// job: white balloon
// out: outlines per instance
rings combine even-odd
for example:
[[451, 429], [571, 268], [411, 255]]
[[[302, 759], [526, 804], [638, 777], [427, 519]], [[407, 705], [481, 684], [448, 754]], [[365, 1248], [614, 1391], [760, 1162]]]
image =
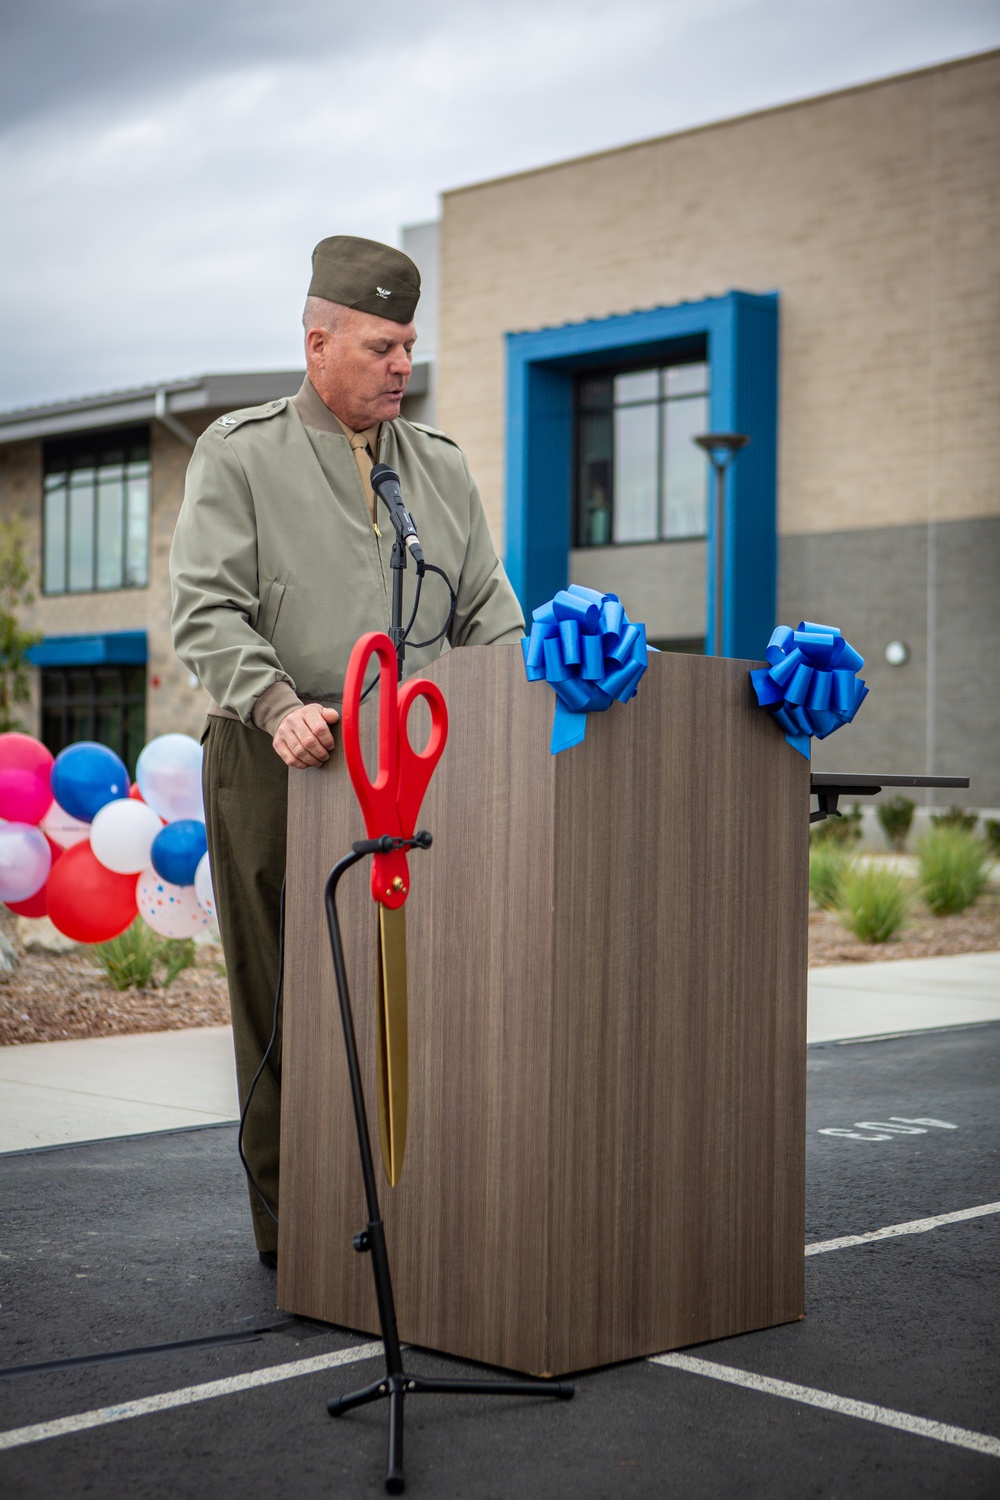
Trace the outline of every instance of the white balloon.
[[17, 822], [7, 822], [0, 827], [0, 900], [7, 902], [21, 902], [36, 894], [46, 882], [51, 866], [51, 851], [44, 834], [36, 826]]
[[151, 866], [151, 844], [163, 826], [161, 818], [148, 806], [134, 798], [118, 798], [106, 804], [96, 813], [90, 828], [91, 845], [94, 855], [103, 866], [117, 873], [137, 874]]
[[42, 819], [39, 826], [52, 840], [63, 848], [69, 848], [89, 837], [91, 825], [72, 816], [61, 808], [54, 800], [50, 808]]
[[213, 885], [208, 852], [206, 852], [199, 862], [195, 875], [194, 888], [199, 903], [213, 920], [217, 916]]
[[169, 822], [185, 819], [205, 820], [202, 793], [202, 749], [198, 741], [187, 735], [171, 733], [156, 737], [145, 746], [137, 761], [136, 778], [143, 800], [162, 818]]
[[136, 898], [139, 914], [150, 927], [163, 937], [183, 939], [194, 936], [210, 926], [212, 919], [198, 901], [194, 886], [180, 887], [164, 880], [150, 867], [137, 877]]

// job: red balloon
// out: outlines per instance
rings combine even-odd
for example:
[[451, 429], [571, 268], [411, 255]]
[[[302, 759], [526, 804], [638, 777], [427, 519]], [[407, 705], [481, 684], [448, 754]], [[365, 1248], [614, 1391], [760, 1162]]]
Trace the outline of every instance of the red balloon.
[[[45, 884], [32, 896], [21, 902], [5, 903], [10, 911], [18, 915], [33, 918], [45, 917], [48, 912], [48, 879]], [[46, 834], [46, 838], [50, 848], [52, 867], [65, 852], [64, 848], [56, 843]]]
[[54, 759], [49, 750], [34, 737], [18, 732], [0, 733], [0, 818], [37, 825], [53, 802], [49, 779]]
[[57, 866], [51, 872], [47, 883], [48, 915], [58, 930], [75, 942], [96, 943], [110, 940], [130, 926], [137, 916], [135, 874], [123, 875], [109, 870], [97, 860], [87, 839], [65, 851]]
[[142, 795], [137, 782], [133, 782], [130, 788], [128, 795], [131, 799], [144, 802]]

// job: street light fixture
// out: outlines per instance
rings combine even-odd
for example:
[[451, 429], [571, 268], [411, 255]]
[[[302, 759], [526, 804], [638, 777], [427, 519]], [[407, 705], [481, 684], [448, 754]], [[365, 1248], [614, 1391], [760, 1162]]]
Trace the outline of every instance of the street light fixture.
[[715, 474], [714, 571], [715, 584], [713, 644], [715, 656], [723, 656], [725, 539], [725, 495], [726, 473], [736, 453], [751, 441], [748, 435], [734, 432], [706, 433], [692, 439], [707, 453]]

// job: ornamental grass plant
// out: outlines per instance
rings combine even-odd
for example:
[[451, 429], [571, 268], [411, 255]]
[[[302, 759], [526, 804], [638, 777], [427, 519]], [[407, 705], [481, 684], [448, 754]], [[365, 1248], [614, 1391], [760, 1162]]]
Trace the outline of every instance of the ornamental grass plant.
[[829, 911], [837, 911], [841, 906], [843, 878], [845, 871], [853, 862], [841, 847], [828, 841], [814, 841], [809, 850], [809, 887], [812, 898], [820, 908]]
[[810, 837], [812, 844], [830, 844], [842, 846], [848, 846], [860, 840], [862, 836], [862, 813], [859, 805], [855, 804], [851, 812], [827, 817], [813, 826]]
[[987, 861], [988, 855], [987, 845], [961, 826], [945, 823], [934, 827], [918, 845], [919, 878], [923, 899], [935, 915], [941, 916], [959, 914], [975, 902], [985, 889], [988, 879]]
[[961, 807], [954, 805], [945, 812], [930, 815], [930, 821], [934, 828], [950, 827], [957, 828], [969, 834], [974, 833], [978, 820], [978, 813], [970, 812]]
[[185, 969], [195, 965], [196, 949], [193, 939], [178, 940], [161, 938], [141, 918], [137, 918], [127, 930], [109, 942], [93, 945], [90, 950], [91, 959], [107, 976], [113, 986], [120, 992], [130, 988], [143, 989], [158, 987], [165, 988]]
[[840, 913], [844, 925], [864, 942], [883, 943], [892, 938], [905, 922], [911, 905], [912, 894], [902, 876], [896, 871], [872, 861], [861, 863], [852, 861], [842, 874]]
[[903, 852], [911, 828], [916, 804], [913, 800], [901, 795], [897, 795], [883, 803], [877, 804], [876, 815], [890, 847], [898, 852]]

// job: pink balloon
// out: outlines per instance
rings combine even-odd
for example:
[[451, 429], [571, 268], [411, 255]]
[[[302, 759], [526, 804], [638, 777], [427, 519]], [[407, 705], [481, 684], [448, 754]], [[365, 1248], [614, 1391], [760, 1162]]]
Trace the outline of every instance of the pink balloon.
[[31, 736], [17, 732], [0, 733], [0, 819], [37, 825], [53, 802], [49, 779], [54, 758], [47, 748]]
[[0, 825], [0, 900], [21, 902], [36, 894], [47, 881], [52, 863], [49, 842], [39, 828], [20, 822], [8, 822]]
[[[35, 919], [48, 915], [48, 880], [33, 896], [19, 902], [11, 901], [5, 903], [13, 913]], [[58, 845], [46, 836], [50, 851], [52, 867], [65, 851]]]

